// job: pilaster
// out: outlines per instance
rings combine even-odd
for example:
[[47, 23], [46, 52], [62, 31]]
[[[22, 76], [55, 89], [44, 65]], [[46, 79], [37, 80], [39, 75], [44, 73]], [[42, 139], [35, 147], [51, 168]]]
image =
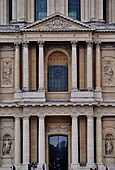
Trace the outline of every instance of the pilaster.
[[20, 60], [19, 47], [19, 45], [21, 44], [17, 43], [15, 45], [15, 92], [20, 92]]
[[41, 169], [44, 162], [45, 164], [45, 117], [43, 116], [42, 118], [40, 115], [39, 120], [39, 132], [38, 137], [39, 135], [39, 143], [38, 144], [39, 148], [38, 146], [39, 150], [38, 149], [39, 156], [39, 164], [38, 165]]
[[94, 162], [94, 120], [93, 116], [88, 116], [87, 119], [87, 166], [89, 167], [93, 167], [95, 165]]
[[28, 51], [28, 42], [24, 42], [23, 45], [23, 89], [22, 87], [23, 91], [29, 91], [29, 58], [28, 54], [29, 56]]
[[16, 0], [12, 0], [12, 20], [14, 23], [17, 19], [17, 1]]
[[101, 87], [101, 62], [100, 47], [101, 43], [100, 42], [96, 42], [96, 84], [95, 95], [95, 99], [98, 101], [102, 101], [102, 93], [101, 90], [102, 92]]
[[103, 167], [102, 158], [103, 157], [102, 154], [102, 124], [101, 115], [100, 117], [96, 117], [96, 162], [98, 166], [99, 167]]
[[77, 168], [79, 166], [78, 159], [78, 117], [76, 116], [72, 116], [72, 161], [71, 165], [73, 170]]
[[93, 80], [92, 82], [93, 76], [93, 67], [92, 54], [93, 42], [92, 41], [88, 41], [87, 44], [87, 88], [89, 91], [93, 90]]
[[71, 42], [72, 44], [72, 91], [74, 91], [78, 90], [77, 85], [77, 74], [78, 76], [77, 69], [77, 42]]
[[20, 128], [21, 130], [20, 123], [20, 118], [19, 117], [15, 117], [15, 165], [17, 166], [21, 164], [21, 133]]
[[29, 154], [29, 147], [30, 149], [29, 145], [30, 143], [29, 138], [30, 140], [29, 135], [29, 116], [24, 116], [23, 119], [23, 164], [24, 166], [28, 164], [29, 162], [30, 154], [29, 156], [30, 152]]
[[40, 90], [44, 90], [44, 47], [43, 49], [44, 45], [43, 46], [44, 42], [40, 41], [42, 42], [38, 42], [39, 48], [39, 75], [38, 80], [39, 78], [39, 84], [38, 82], [39, 86], [38, 89]]

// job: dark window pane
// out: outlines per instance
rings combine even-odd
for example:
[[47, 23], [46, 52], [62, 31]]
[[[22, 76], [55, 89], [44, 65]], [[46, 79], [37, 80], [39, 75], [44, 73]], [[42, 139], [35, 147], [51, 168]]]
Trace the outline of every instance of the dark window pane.
[[68, 16], [74, 19], [80, 20], [80, 0], [68, 0]]
[[48, 69], [48, 91], [51, 92], [67, 92], [68, 90], [68, 68], [64, 66], [49, 66]]
[[38, 0], [34, 1], [37, 3], [35, 3], [36, 9], [36, 14], [35, 17], [36, 15], [36, 20], [40, 20], [46, 17], [47, 15], [47, 0]]

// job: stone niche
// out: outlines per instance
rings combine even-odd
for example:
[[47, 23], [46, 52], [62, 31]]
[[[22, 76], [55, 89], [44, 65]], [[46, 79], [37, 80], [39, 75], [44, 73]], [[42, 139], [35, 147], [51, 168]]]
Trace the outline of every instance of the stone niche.
[[0, 143], [0, 161], [1, 167], [8, 167], [13, 163], [14, 155], [13, 157], [14, 153], [14, 119], [12, 118], [1, 118], [0, 121], [0, 138], [1, 136], [0, 140], [1, 138]]

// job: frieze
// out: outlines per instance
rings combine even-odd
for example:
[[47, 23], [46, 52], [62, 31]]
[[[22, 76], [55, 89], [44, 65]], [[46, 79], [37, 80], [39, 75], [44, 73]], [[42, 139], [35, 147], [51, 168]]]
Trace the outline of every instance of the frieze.
[[115, 43], [102, 43], [101, 49], [102, 48], [107, 48], [107, 49], [111, 48], [115, 48]]
[[63, 125], [57, 125], [59, 124], [55, 125], [49, 126], [47, 128], [47, 132], [52, 133], [58, 132], [62, 132], [67, 133], [69, 130], [69, 126]]
[[13, 59], [11, 58], [2, 58], [1, 61], [1, 87], [13, 87]]
[[42, 106], [44, 107], [38, 106], [34, 107], [28, 106], [30, 107], [25, 107], [23, 110], [23, 114], [34, 115], [40, 116], [49, 115], [93, 115], [93, 107], [89, 107], [87, 106], [82, 107], [78, 106], [79, 107], [69, 106], [67, 107], [63, 106], [57, 107], [59, 106]]
[[12, 44], [0, 44], [0, 50], [14, 50], [15, 48], [16, 47]]
[[110, 106], [107, 107], [101, 106], [97, 107], [94, 109], [94, 115], [104, 115], [102, 116], [106, 115], [105, 116], [115, 115], [115, 108]]
[[20, 115], [21, 117], [22, 113], [22, 109], [21, 108], [11, 107], [13, 108], [3, 107], [5, 108], [0, 108], [0, 116], [13, 116], [18, 115], [19, 116]]

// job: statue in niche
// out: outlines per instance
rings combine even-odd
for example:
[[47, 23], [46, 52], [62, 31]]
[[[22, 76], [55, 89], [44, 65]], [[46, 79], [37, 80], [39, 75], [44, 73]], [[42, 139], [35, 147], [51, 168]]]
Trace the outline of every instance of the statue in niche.
[[105, 142], [105, 150], [106, 154], [111, 154], [113, 150], [113, 144], [111, 139], [106, 139]]
[[7, 139], [5, 139], [3, 143], [2, 152], [3, 155], [9, 155], [10, 153], [12, 142], [11, 140]]

